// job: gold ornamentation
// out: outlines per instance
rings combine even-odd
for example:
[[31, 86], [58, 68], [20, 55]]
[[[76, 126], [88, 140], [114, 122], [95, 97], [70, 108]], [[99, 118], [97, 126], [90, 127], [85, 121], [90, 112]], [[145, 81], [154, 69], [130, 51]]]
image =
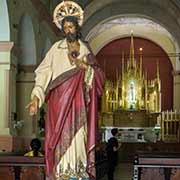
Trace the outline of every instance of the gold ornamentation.
[[161, 84], [159, 66], [158, 61], [157, 64], [156, 78], [154, 79], [148, 80], [147, 71], [143, 69], [143, 58], [142, 49], [140, 49], [139, 59], [139, 63], [135, 58], [134, 51], [134, 45], [133, 34], [131, 34], [131, 41], [129, 59], [125, 62], [125, 57], [122, 53], [122, 64], [121, 75], [119, 75], [117, 68], [116, 73], [116, 81], [106, 80], [102, 100], [102, 112], [113, 112], [118, 109], [131, 110], [147, 110], [151, 112], [161, 112]]
[[[70, 165], [71, 164], [68, 164], [67, 169], [63, 169], [61, 165], [61, 167], [58, 171], [56, 168], [55, 178], [59, 180], [69, 180], [69, 178], [78, 178], [76, 179], [83, 178], [89, 178], [89, 176], [87, 172], [86, 171], [86, 167], [83, 163], [83, 162], [80, 161], [77, 165], [77, 169], [72, 169]], [[57, 168], [59, 168], [58, 166]]]
[[72, 1], [64, 1], [62, 2], [56, 6], [56, 7], [53, 14], [53, 21], [59, 29], [62, 29], [61, 24], [62, 20], [67, 16], [74, 16], [78, 18], [78, 22], [81, 27], [83, 23], [83, 17], [84, 19], [83, 13], [84, 13], [81, 7], [76, 3]]
[[79, 163], [78, 170], [79, 168], [78, 177], [81, 178], [89, 178], [89, 176], [87, 172], [86, 173], [86, 168], [83, 163], [83, 162], [80, 161]]
[[91, 66], [87, 66], [87, 71], [86, 71], [84, 80], [87, 86], [90, 88], [92, 87], [92, 83], [94, 75], [94, 71], [92, 67]]

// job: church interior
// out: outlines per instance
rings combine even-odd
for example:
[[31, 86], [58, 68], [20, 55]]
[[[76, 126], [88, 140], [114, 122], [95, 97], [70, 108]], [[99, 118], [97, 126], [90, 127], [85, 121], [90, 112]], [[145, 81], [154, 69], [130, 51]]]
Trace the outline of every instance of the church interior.
[[[88, 41], [99, 65], [105, 74], [105, 80], [103, 92], [98, 104], [98, 123], [99, 139], [96, 150], [97, 158], [97, 179], [106, 180], [107, 169], [105, 147], [113, 128], [118, 128], [118, 140], [121, 146], [118, 152], [119, 157], [118, 166], [115, 172], [115, 180], [149, 180], [153, 179], [180, 180], [180, 73], [180, 0], [174, 0], [125, 0], [73, 0], [83, 8], [85, 19], [81, 30], [84, 40]], [[52, 18], [53, 10], [62, 0], [0, 0], [0, 79], [1, 83], [0, 92], [0, 180], [16, 180], [45, 179], [44, 170], [45, 164], [44, 157], [34, 158], [28, 157], [24, 158], [24, 154], [29, 151], [30, 140], [37, 137], [42, 143], [42, 153], [44, 142], [46, 106], [43, 105], [36, 116], [29, 116], [26, 107], [30, 99], [35, 77], [34, 71], [55, 41], [62, 39], [62, 33], [54, 24]]]

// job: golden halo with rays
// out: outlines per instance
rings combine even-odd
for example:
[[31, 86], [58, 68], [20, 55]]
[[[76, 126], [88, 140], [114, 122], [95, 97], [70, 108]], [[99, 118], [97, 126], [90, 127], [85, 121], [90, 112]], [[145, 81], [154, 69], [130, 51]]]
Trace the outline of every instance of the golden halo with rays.
[[76, 3], [72, 1], [62, 1], [61, 3], [57, 5], [54, 11], [53, 16], [53, 21], [59, 29], [62, 29], [61, 24], [62, 20], [67, 16], [74, 16], [78, 18], [78, 22], [80, 26], [82, 26], [84, 17], [84, 13], [81, 7]]

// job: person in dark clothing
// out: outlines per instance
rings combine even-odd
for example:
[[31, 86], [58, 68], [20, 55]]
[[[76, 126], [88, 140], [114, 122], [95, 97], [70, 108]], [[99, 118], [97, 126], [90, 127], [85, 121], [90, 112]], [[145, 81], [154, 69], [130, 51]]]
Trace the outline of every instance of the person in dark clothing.
[[107, 145], [107, 149], [105, 150], [107, 150], [108, 166], [108, 180], [114, 180], [114, 174], [115, 168], [117, 164], [118, 160], [118, 150], [120, 146], [117, 139], [118, 134], [118, 130], [117, 128], [113, 128], [111, 131], [111, 132], [113, 136], [114, 137], [111, 137], [108, 141]]

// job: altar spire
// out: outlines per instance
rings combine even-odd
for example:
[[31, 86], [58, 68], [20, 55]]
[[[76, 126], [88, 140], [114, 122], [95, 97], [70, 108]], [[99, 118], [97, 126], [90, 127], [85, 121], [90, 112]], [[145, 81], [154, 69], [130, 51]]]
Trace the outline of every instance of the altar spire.
[[134, 68], [135, 64], [134, 60], [135, 62], [134, 53], [134, 46], [133, 35], [133, 31], [131, 31], [131, 39], [130, 52], [130, 58], [129, 56], [130, 64], [130, 68]]
[[102, 104], [102, 107], [108, 107], [102, 110], [105, 112], [110, 112], [114, 111], [119, 108], [127, 110], [142, 110], [140, 109], [147, 110], [153, 112], [159, 112], [161, 108], [160, 109], [161, 103], [161, 84], [159, 72], [159, 66], [157, 62], [157, 67], [156, 78], [152, 80], [148, 80], [148, 76], [147, 71], [143, 67], [143, 55], [142, 48], [140, 48], [139, 61], [135, 60], [134, 45], [134, 41], [133, 34], [131, 31], [130, 40], [130, 51], [129, 58], [125, 61], [124, 51], [122, 54], [122, 66], [121, 70], [121, 74], [117, 76], [118, 69], [113, 72], [116, 72], [116, 82], [109, 80], [106, 81]]

